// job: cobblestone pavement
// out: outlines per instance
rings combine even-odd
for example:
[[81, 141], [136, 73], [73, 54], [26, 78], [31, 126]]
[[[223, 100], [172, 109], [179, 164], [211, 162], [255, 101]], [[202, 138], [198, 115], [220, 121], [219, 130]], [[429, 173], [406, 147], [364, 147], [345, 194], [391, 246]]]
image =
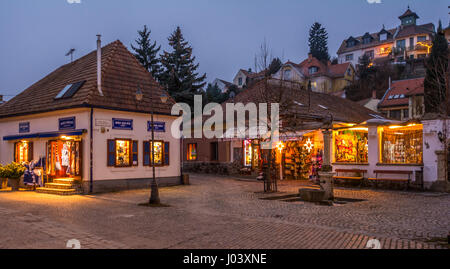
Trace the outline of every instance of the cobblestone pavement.
[[365, 248], [370, 239], [380, 240], [381, 248], [448, 248], [432, 239], [446, 237], [450, 227], [450, 194], [351, 189], [336, 189], [336, 196], [342, 198], [363, 199], [364, 201], [331, 206], [322, 206], [309, 203], [258, 199], [298, 192], [299, 182], [282, 182], [279, 186], [280, 193], [268, 195], [261, 192], [262, 183], [207, 175], [191, 175], [191, 185], [160, 189], [161, 200], [171, 207], [153, 208], [136, 206], [148, 199], [149, 190], [136, 190], [89, 196], [75, 196], [63, 197], [31, 192], [0, 192], [0, 248], [66, 248], [67, 240], [78, 239], [82, 248], [251, 248], [261, 249], [282, 248]]

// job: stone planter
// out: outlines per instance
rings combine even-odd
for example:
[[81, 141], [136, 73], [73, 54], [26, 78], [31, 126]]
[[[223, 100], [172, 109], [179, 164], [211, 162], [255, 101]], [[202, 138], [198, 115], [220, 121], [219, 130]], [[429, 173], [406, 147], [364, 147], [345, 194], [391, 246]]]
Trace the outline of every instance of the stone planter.
[[5, 178], [0, 178], [0, 189], [6, 189], [8, 184], [8, 180]]
[[8, 185], [11, 187], [12, 191], [17, 191], [19, 190], [20, 182], [20, 178], [18, 179], [8, 179]]

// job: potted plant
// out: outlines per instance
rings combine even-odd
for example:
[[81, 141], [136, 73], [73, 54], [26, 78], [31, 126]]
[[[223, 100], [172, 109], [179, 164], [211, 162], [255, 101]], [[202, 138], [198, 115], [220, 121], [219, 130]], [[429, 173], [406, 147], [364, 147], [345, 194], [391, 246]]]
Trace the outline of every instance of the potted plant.
[[4, 167], [4, 171], [6, 175], [6, 178], [8, 178], [8, 183], [9, 185], [12, 189], [12, 191], [18, 191], [19, 189], [20, 184], [20, 180], [24, 173], [26, 169], [24, 166], [18, 163], [14, 162], [5, 166]]
[[7, 177], [4, 166], [1, 163], [0, 166], [0, 189], [5, 189], [7, 186]]

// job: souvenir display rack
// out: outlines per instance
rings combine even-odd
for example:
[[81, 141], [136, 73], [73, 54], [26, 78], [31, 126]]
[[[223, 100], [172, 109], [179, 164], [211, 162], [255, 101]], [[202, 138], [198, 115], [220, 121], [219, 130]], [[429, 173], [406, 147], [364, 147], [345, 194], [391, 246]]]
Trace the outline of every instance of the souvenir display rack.
[[335, 161], [343, 163], [368, 163], [368, 132], [363, 131], [344, 130], [346, 131], [341, 131], [335, 132]]
[[398, 129], [394, 129], [384, 128], [382, 135], [382, 163], [391, 164], [423, 164], [423, 132], [421, 128], [410, 128], [406, 128]]

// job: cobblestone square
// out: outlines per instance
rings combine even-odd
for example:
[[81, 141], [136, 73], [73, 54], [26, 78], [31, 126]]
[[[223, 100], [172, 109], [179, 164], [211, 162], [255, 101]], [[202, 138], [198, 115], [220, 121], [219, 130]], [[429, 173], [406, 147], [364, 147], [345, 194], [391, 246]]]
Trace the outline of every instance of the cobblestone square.
[[379, 240], [383, 249], [408, 249], [449, 248], [442, 240], [450, 231], [450, 194], [338, 188], [334, 191], [337, 197], [363, 200], [358, 202], [338, 204], [334, 206], [323, 206], [299, 201], [295, 202], [261, 199], [273, 195], [281, 196], [298, 192], [299, 182], [280, 182], [278, 194], [264, 195], [262, 183], [210, 175], [191, 175], [191, 185], [160, 188], [161, 201], [171, 207], [157, 208], [141, 207], [137, 205], [147, 201], [150, 190], [138, 190], [83, 196], [57, 196], [32, 192], [0, 192], [0, 248], [65, 248], [68, 240], [75, 239], [80, 242], [82, 248], [105, 249], [128, 248], [179, 248], [290, 249], [324, 249], [337, 248], [364, 249], [371, 238]]

